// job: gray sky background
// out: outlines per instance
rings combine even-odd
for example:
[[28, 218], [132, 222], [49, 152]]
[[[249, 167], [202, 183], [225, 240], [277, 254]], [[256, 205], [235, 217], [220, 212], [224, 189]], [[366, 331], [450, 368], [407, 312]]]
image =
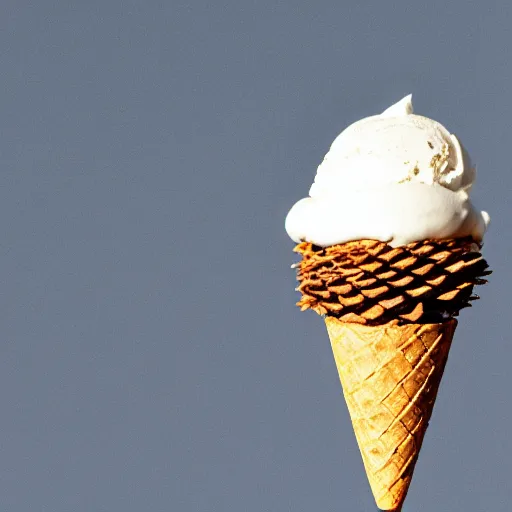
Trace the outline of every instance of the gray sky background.
[[512, 72], [510, 61], [512, 5], [507, 1], [280, 1], [276, 0], [162, 1], [3, 1], [0, 22], [1, 291], [0, 424], [0, 510], [64, 512], [226, 512], [330, 512], [375, 510], [351, 427], [323, 322], [315, 313], [301, 313], [295, 306], [292, 242], [285, 237], [284, 218], [291, 205], [308, 191], [316, 169], [335, 136], [352, 121], [380, 111], [412, 91], [417, 112], [439, 120], [460, 137], [479, 167], [475, 201], [490, 212], [493, 220], [484, 251], [495, 272], [474, 308], [463, 312], [438, 400], [404, 511], [510, 511], [512, 465], [510, 387], [510, 256]]

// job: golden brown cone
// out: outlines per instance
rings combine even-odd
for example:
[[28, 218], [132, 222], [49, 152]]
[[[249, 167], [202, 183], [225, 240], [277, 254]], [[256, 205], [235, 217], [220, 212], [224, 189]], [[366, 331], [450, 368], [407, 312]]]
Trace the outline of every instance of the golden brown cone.
[[373, 326], [343, 322], [336, 318], [327, 316], [325, 320], [344, 394], [371, 488], [378, 508], [388, 511], [400, 511], [409, 487], [414, 468], [431, 414], [457, 323], [454, 318], [438, 324], [411, 324], [397, 325], [396, 321], [385, 325]]

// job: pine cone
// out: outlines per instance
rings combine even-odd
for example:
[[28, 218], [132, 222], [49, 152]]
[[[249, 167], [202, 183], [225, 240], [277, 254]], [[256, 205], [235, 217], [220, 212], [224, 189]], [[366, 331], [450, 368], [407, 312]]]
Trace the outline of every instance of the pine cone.
[[483, 277], [489, 274], [488, 265], [480, 253], [480, 247], [470, 238], [422, 241], [395, 248], [385, 243], [372, 240], [355, 241], [322, 248], [306, 242], [297, 245], [295, 251], [303, 255], [302, 261], [294, 266], [298, 267], [297, 277], [300, 283], [298, 289], [303, 295], [297, 305], [303, 310], [310, 308], [322, 315], [334, 316], [342, 321], [374, 325], [389, 323], [436, 323], [457, 315], [462, 308], [470, 306], [470, 301], [479, 297], [472, 295], [474, 285], [486, 283]]

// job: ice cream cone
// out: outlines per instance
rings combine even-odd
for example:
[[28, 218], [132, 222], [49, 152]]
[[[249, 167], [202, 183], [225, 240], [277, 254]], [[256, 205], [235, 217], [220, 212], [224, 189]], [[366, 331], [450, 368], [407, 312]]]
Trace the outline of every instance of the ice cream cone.
[[399, 511], [408, 491], [415, 465], [432, 411], [457, 322], [454, 318], [439, 324], [410, 324], [398, 325], [391, 323], [386, 325], [372, 326], [343, 322], [329, 315], [325, 320], [344, 394], [371, 488], [378, 508], [388, 511]]
[[298, 268], [299, 291], [303, 294], [298, 304], [302, 309], [312, 309], [324, 316], [344, 393], [367, 474], [377, 505], [382, 510], [399, 512], [406, 496], [434, 403], [457, 322], [453, 317], [476, 297], [472, 293], [474, 285], [483, 283], [488, 272], [486, 262], [471, 239], [423, 241], [396, 248], [377, 241], [363, 240], [322, 248], [307, 243], [299, 244], [295, 249], [303, 256]]
[[296, 202], [286, 217], [285, 228], [303, 259], [295, 264], [301, 297], [297, 305], [304, 311], [310, 309], [325, 318], [344, 393], [366, 470], [377, 505], [383, 510], [399, 512], [406, 495], [434, 404], [460, 310], [472, 306], [474, 286], [483, 284], [490, 271], [481, 253], [483, 236], [491, 219], [487, 213], [476, 208], [469, 199], [476, 174], [468, 154], [457, 138], [437, 121], [413, 114], [412, 97], [408, 96], [380, 114], [364, 118], [346, 128], [335, 140], [317, 171], [308, 196]]

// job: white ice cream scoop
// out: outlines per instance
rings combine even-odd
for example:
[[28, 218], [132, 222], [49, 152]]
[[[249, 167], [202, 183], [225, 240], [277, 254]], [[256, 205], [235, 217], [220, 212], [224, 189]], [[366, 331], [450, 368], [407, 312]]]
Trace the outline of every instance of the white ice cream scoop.
[[336, 138], [318, 170], [308, 198], [300, 200], [290, 211], [286, 220], [286, 231], [295, 242], [306, 241], [325, 246], [361, 239], [377, 239], [397, 246], [429, 238], [448, 238], [471, 236], [477, 241], [481, 240], [489, 222], [489, 214], [475, 210], [469, 199], [469, 192], [475, 178], [475, 171], [468, 155], [455, 136], [449, 133], [439, 122], [413, 114], [412, 99], [409, 95], [379, 115], [369, 117], [352, 124]]

